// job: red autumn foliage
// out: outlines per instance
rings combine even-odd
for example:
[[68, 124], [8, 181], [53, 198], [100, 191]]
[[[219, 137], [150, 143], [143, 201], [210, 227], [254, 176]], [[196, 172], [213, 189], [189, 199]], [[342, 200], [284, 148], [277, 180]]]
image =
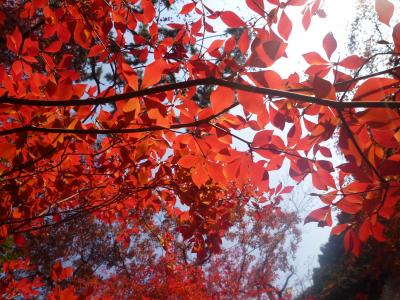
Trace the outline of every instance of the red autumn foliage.
[[[12, 239], [23, 257], [4, 262], [0, 294], [3, 298], [45, 296], [51, 299], [105, 298], [142, 299], [260, 298], [279, 299], [291, 297], [288, 292], [277, 284], [279, 271], [288, 271], [288, 252], [283, 250], [290, 235], [296, 236], [296, 216], [283, 210], [281, 204], [293, 187], [274, 184], [274, 172], [288, 170], [288, 175], [296, 184], [310, 178], [324, 205], [309, 214], [305, 222], [317, 222], [319, 226], [332, 226], [332, 210], [337, 209], [353, 216], [348, 223], [332, 228], [334, 234], [344, 234], [344, 248], [357, 256], [369, 237], [385, 243], [385, 225], [398, 216], [400, 127], [399, 70], [397, 66], [361, 76], [364, 67], [373, 61], [371, 57], [347, 56], [337, 63], [330, 61], [338, 44], [330, 32], [321, 41], [323, 52], [314, 51], [303, 55], [308, 67], [285, 78], [273, 69], [275, 62], [285, 59], [292, 32], [300, 15], [305, 30], [313, 19], [325, 16], [320, 0], [242, 1], [256, 17], [247, 19], [238, 12], [229, 10], [219, 11], [203, 1], [184, 3], [178, 1], [122, 0], [55, 1], [34, 0], [30, 1], [3, 1], [0, 5], [0, 125], [0, 242]], [[388, 26], [394, 13], [392, 0], [376, 1], [377, 18]], [[325, 142], [336, 139], [346, 163], [336, 166]], [[392, 51], [378, 55], [399, 56], [399, 24], [393, 24]], [[209, 40], [219, 25], [229, 29], [225, 35]], [[252, 140], [239, 132], [245, 129], [256, 132]], [[169, 18], [174, 10], [187, 20]], [[104, 245], [95, 244], [104, 237]], [[41, 259], [40, 251], [49, 251]]]

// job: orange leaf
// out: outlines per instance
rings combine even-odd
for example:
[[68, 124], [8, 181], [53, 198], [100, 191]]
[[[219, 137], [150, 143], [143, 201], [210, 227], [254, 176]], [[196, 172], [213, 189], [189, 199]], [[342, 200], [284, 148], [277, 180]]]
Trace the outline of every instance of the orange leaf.
[[399, 82], [399, 80], [390, 78], [370, 78], [361, 84], [357, 90], [354, 96], [353, 101], [380, 101], [385, 99], [385, 97], [389, 95], [398, 91], [400, 89], [391, 87]]
[[203, 160], [202, 160], [198, 162], [195, 167], [192, 171], [192, 179], [195, 185], [199, 188], [203, 185], [209, 180], [209, 176], [205, 165]]
[[141, 88], [145, 88], [153, 85], [157, 83], [161, 80], [161, 77], [165, 68], [166, 68], [167, 64], [163, 59], [160, 59], [155, 61], [146, 67], [144, 74], [142, 83]]
[[224, 87], [217, 87], [217, 89], [211, 93], [210, 102], [211, 100], [211, 105], [212, 109], [215, 114], [222, 112], [225, 109], [232, 105], [234, 100], [234, 92], [232, 89]]
[[186, 155], [182, 157], [181, 157], [178, 162], [177, 164], [181, 166], [182, 167], [187, 168], [191, 168], [197, 164], [200, 158], [198, 156], [192, 155]]
[[134, 90], [138, 90], [138, 79], [136, 73], [130, 65], [124, 62], [123, 64], [122, 62], [122, 72], [129, 86]]
[[133, 112], [139, 112], [140, 110], [140, 102], [138, 98], [132, 98], [128, 100], [128, 101], [124, 106], [122, 110], [126, 113]]
[[240, 90], [237, 91], [238, 98], [238, 102], [243, 106], [245, 110], [251, 113], [257, 114], [262, 113], [265, 109], [266, 111], [266, 107], [264, 103], [264, 96], [262, 95]]

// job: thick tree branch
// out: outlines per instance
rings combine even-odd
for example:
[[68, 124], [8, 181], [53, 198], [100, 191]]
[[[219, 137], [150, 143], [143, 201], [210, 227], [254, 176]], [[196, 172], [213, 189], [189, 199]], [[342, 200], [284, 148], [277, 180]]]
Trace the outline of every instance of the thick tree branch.
[[73, 106], [98, 105], [118, 102], [132, 98], [145, 96], [175, 90], [187, 88], [200, 85], [216, 85], [249, 92], [266, 95], [273, 97], [287, 98], [302, 102], [316, 104], [333, 108], [338, 110], [342, 110], [348, 108], [400, 108], [400, 102], [365, 101], [349, 102], [339, 102], [327, 99], [286, 91], [253, 86], [251, 85], [214, 78], [206, 78], [202, 79], [197, 79], [176, 83], [163, 85], [132, 92], [101, 98], [91, 98], [84, 100], [40, 100], [15, 98], [4, 96], [0, 98], [0, 104], [8, 104], [32, 106], [43, 107], [66, 107]]

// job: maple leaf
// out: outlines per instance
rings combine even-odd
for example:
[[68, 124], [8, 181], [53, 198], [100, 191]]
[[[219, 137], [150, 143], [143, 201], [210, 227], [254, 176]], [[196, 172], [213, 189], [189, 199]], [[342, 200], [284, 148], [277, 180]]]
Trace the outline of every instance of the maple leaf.
[[61, 261], [58, 261], [53, 265], [51, 275], [52, 280], [57, 282], [65, 280], [72, 276], [73, 270], [73, 268], [71, 267], [64, 268], [62, 265]]

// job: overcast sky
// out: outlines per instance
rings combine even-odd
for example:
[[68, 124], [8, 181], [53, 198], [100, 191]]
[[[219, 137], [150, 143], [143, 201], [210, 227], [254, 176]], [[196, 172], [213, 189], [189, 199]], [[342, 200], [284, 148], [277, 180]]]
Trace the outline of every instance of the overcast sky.
[[[293, 22], [293, 30], [289, 40], [289, 45], [287, 49], [287, 54], [289, 59], [279, 61], [271, 67], [282, 75], [284, 78], [294, 72], [301, 73], [307, 66], [301, 55], [315, 50], [323, 55], [322, 40], [328, 32], [332, 31], [338, 44], [337, 50], [332, 57], [333, 61], [345, 56], [347, 51], [346, 46], [348, 42], [348, 24], [355, 16], [354, 6], [358, 0], [326, 0], [324, 6], [327, 16], [324, 20], [317, 17], [313, 18], [309, 29], [305, 33], [300, 19], [295, 19], [299, 17], [298, 8], [288, 8], [287, 13]], [[317, 227], [317, 223], [311, 223], [306, 225], [300, 225], [302, 230], [302, 241], [299, 247], [294, 265], [296, 269], [296, 276], [291, 281], [290, 285], [299, 287], [299, 280], [306, 286], [312, 283], [305, 280], [310, 277], [313, 268], [318, 265], [318, 255], [320, 252], [320, 248], [328, 239], [331, 229], [327, 227], [323, 228]], [[300, 209], [302, 220], [312, 210], [322, 205], [319, 200], [309, 196], [310, 193], [315, 192], [312, 188], [310, 180], [307, 180], [296, 188], [294, 194], [290, 196]], [[247, 7], [244, 0], [229, 0], [213, 1], [208, 1], [211, 8], [222, 10], [231, 10], [243, 16], [252, 14], [251, 10], [246, 12]], [[278, 173], [274, 181], [286, 183], [290, 182], [289, 178], [284, 178]], [[342, 163], [341, 158], [337, 157], [335, 159], [337, 165]], [[249, 136], [245, 139], [252, 140]]]

